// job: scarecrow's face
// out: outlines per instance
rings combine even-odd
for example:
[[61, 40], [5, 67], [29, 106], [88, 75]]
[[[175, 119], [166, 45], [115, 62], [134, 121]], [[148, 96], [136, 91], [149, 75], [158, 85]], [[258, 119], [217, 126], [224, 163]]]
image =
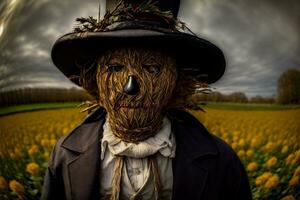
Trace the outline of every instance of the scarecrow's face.
[[111, 127], [115, 135], [126, 141], [135, 142], [141, 141], [153, 135], [161, 126], [165, 108], [169, 101], [174, 89], [177, 77], [176, 66], [175, 60], [171, 57], [161, 52], [148, 49], [136, 48], [120, 48], [106, 53], [99, 58], [98, 62], [97, 81], [99, 92], [100, 105], [107, 110]]

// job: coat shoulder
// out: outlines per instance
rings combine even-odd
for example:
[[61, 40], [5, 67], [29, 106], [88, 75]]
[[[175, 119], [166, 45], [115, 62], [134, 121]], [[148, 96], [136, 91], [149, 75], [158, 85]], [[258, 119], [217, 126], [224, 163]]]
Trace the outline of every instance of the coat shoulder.
[[194, 116], [190, 113], [185, 111], [173, 109], [169, 111], [168, 116], [171, 120], [176, 138], [179, 144], [186, 152], [194, 157], [200, 157], [204, 155], [219, 155], [219, 159], [225, 163], [235, 161], [239, 159], [235, 152], [227, 143], [217, 136], [213, 134]]
[[247, 173], [243, 164], [240, 159], [232, 148], [224, 141], [220, 138], [216, 136], [213, 135], [214, 140], [218, 148], [219, 152], [218, 161], [219, 165], [223, 167], [222, 171], [224, 172], [224, 183], [226, 190], [226, 191], [230, 191], [233, 193], [229, 194], [225, 192], [224, 196], [228, 195], [232, 199], [240, 199], [251, 200], [252, 198], [251, 189], [250, 187], [248, 178]]
[[237, 155], [233, 149], [232, 149], [230, 145], [223, 140], [217, 136], [213, 134], [211, 134], [214, 141], [218, 149], [219, 154], [219, 158], [223, 160], [225, 162], [231, 162], [239, 159]]
[[189, 113], [177, 111], [172, 113], [172, 125], [176, 140], [176, 144], [175, 171], [178, 174], [184, 174], [184, 176], [177, 175], [181, 181], [186, 183], [184, 189], [188, 192], [192, 186], [186, 187], [190, 184], [188, 180], [192, 179], [201, 173], [207, 175], [202, 177], [202, 179], [197, 182], [197, 186], [205, 180], [205, 189], [203, 189], [202, 199], [227, 199], [240, 200], [238, 199], [249, 200], [252, 198], [247, 174], [241, 161], [233, 149], [223, 140], [210, 132], [205, 126]]

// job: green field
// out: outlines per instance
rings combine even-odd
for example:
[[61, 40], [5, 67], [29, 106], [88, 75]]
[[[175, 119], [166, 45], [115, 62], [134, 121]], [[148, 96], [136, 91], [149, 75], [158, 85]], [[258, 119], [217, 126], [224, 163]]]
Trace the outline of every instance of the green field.
[[4, 107], [0, 108], [0, 116], [10, 114], [21, 112], [39, 110], [48, 109], [67, 108], [71, 108], [79, 106], [82, 103], [80, 102], [67, 102], [63, 103], [46, 103], [34, 104], [20, 105]]
[[[229, 103], [208, 103], [205, 105], [200, 106], [205, 109], [206, 108], [228, 110], [276, 110], [295, 109], [299, 109], [300, 105], [290, 105], [268, 104], [249, 104]], [[65, 103], [48, 103], [34, 104], [20, 105], [5, 107], [0, 108], [0, 116], [20, 112], [48, 109], [67, 108], [71, 108], [79, 106], [82, 102], [67, 102]]]
[[295, 109], [299, 109], [300, 107], [300, 105], [289, 105], [271, 104], [251, 104], [233, 103], [208, 103], [205, 105], [200, 106], [205, 109], [206, 108], [218, 109], [227, 110], [278, 110]]

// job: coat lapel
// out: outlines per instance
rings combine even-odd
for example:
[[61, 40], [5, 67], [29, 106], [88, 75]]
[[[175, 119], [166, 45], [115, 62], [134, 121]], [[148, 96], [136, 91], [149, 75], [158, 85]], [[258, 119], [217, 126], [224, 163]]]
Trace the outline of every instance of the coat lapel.
[[68, 176], [70, 188], [70, 195], [72, 200], [91, 199], [99, 199], [99, 181], [100, 159], [100, 147], [99, 143], [103, 132], [102, 128], [104, 121], [104, 112], [99, 112], [95, 113], [90, 116], [67, 137], [62, 144], [62, 147], [69, 150], [69, 153], [73, 155], [71, 159], [67, 163]]
[[172, 199], [174, 200], [187, 199], [191, 199], [200, 200], [201, 196], [206, 184], [206, 180], [208, 175], [208, 170], [203, 167], [199, 167], [189, 160], [183, 158], [176, 155], [176, 157], [173, 163], [173, 192]]

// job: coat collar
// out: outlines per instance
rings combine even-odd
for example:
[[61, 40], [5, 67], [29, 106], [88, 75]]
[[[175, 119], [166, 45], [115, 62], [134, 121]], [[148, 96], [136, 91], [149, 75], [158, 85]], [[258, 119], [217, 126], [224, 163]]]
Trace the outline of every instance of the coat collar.
[[[168, 117], [171, 121], [173, 131], [176, 139], [176, 143], [182, 145], [183, 149], [187, 156], [193, 159], [209, 155], [218, 155], [218, 149], [214, 141], [213, 137], [199, 121], [194, 117], [190, 114], [184, 111], [172, 109], [168, 111]], [[99, 108], [91, 114], [76, 128], [66, 137], [62, 143], [62, 147], [76, 152], [81, 153], [85, 152], [91, 144], [102, 137], [103, 127], [105, 120], [106, 111], [102, 108]]]
[[95, 140], [100, 139], [101, 136], [102, 138], [103, 126], [105, 119], [106, 112], [103, 108], [99, 108], [87, 117], [83, 121], [80, 125], [70, 132], [70, 133], [63, 141], [61, 146], [69, 150], [80, 153], [84, 153], [89, 147], [90, 145], [94, 144]]

